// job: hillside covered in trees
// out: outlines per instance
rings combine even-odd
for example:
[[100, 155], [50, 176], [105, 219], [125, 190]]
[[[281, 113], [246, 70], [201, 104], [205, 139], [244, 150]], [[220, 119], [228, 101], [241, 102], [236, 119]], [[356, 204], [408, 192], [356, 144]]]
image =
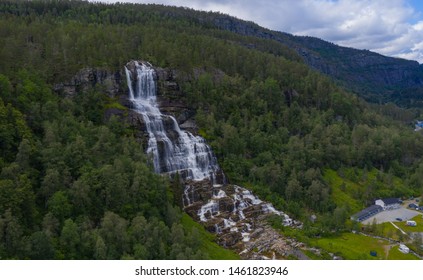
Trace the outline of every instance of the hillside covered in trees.
[[[139, 134], [122, 117], [105, 115], [106, 110], [112, 108], [127, 111], [118, 98], [107, 96], [101, 84], [95, 85], [89, 90], [68, 97], [54, 90], [56, 85], [71, 80], [78, 71], [87, 67], [119, 72], [129, 60], [138, 59], [149, 61], [155, 66], [175, 70], [182, 101], [193, 110], [200, 134], [210, 143], [222, 168], [230, 181], [247, 186], [279, 208], [305, 222], [303, 232], [309, 237], [333, 234], [352, 228], [349, 216], [378, 197], [398, 197], [421, 196], [423, 187], [423, 135], [413, 132], [412, 121], [422, 117], [419, 109], [401, 109], [392, 104], [384, 105], [369, 104], [306, 65], [295, 50], [275, 40], [239, 34], [216, 27], [205, 19], [218, 15], [179, 8], [151, 5], [115, 4], [95, 4], [82, 1], [13, 1], [1, 0], [0, 8], [0, 258], [39, 259], [177, 259], [234, 258], [233, 253], [215, 247], [211, 238], [182, 213], [176, 185], [167, 178], [154, 173], [140, 144]], [[318, 215], [318, 222], [312, 225], [308, 221], [311, 214]], [[128, 91], [122, 77], [122, 92]]]

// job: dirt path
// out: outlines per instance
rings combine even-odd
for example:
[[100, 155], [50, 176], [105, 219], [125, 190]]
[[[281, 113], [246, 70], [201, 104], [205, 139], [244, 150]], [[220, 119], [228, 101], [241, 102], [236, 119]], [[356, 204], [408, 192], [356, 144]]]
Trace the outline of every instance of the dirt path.
[[389, 253], [392, 248], [393, 247], [395, 246], [390, 244], [388, 245], [383, 246], [385, 254], [385, 259], [388, 259]]
[[407, 236], [408, 234], [405, 232], [400, 228], [392, 222], [390, 222], [396, 229], [400, 230], [401, 233]]

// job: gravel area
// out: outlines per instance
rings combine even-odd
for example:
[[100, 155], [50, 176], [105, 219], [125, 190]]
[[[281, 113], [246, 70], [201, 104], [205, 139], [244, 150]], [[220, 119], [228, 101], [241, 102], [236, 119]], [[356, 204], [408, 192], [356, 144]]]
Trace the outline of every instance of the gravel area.
[[411, 219], [416, 216], [420, 214], [421, 216], [421, 212], [404, 208], [398, 208], [400, 209], [390, 210], [384, 211], [377, 214], [362, 222], [364, 224], [372, 224], [374, 219], [376, 219], [376, 223], [393, 222], [397, 221], [396, 218], [400, 218], [404, 221]]

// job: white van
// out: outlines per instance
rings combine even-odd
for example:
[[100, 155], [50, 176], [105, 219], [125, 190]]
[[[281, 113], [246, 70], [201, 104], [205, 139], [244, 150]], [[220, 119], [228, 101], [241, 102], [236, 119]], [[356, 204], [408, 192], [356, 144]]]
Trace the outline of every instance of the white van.
[[417, 223], [414, 221], [406, 221], [406, 225], [409, 226], [413, 226], [413, 227], [417, 226]]
[[405, 254], [408, 254], [409, 253], [409, 249], [406, 245], [402, 244], [400, 244], [399, 249], [399, 251]]

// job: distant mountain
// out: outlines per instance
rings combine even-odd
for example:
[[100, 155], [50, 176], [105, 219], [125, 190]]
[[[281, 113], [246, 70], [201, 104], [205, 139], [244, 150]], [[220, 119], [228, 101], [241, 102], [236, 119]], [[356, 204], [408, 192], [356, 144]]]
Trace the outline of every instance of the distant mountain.
[[380, 103], [393, 102], [399, 105], [409, 107], [423, 107], [423, 66], [417, 62], [403, 59], [384, 56], [370, 51], [344, 47], [313, 37], [296, 36], [283, 32], [271, 31], [251, 22], [244, 21], [227, 15], [215, 14], [210, 18], [209, 14], [208, 22], [221, 29], [227, 30], [238, 34], [274, 40], [294, 49], [303, 59], [306, 64], [319, 71], [334, 78], [341, 85], [353, 91], [369, 101]]
[[[288, 33], [270, 30], [250, 21], [246, 21], [224, 14], [213, 12], [203, 12], [185, 8], [171, 8], [164, 6], [149, 5], [155, 12], [166, 18], [183, 18], [209, 29], [217, 28], [241, 35], [271, 40], [284, 45], [295, 51], [304, 62], [314, 69], [333, 78], [341, 86], [356, 93], [368, 101], [375, 103], [385, 103], [392, 102], [404, 107], [423, 107], [423, 66], [417, 62], [404, 59], [389, 57], [367, 50], [360, 50], [336, 45], [318, 38], [306, 36], [296, 36]], [[248, 46], [253, 48], [256, 46]]]

